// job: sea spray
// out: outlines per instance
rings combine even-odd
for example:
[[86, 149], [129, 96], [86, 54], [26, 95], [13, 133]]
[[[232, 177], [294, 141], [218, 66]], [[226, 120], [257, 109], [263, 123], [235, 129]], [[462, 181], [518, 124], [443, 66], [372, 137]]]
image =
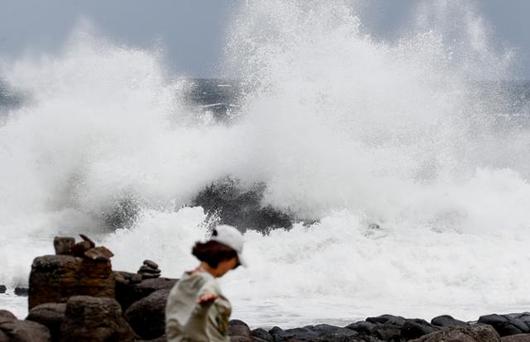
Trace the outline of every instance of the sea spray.
[[[372, 38], [355, 8], [345, 1], [269, 1], [243, 3], [232, 24], [227, 45], [227, 69], [244, 84], [240, 109], [230, 121], [205, 120], [198, 108], [189, 108], [185, 96], [188, 82], [168, 75], [156, 53], [112, 44], [96, 34], [75, 35], [59, 55], [24, 58], [1, 69], [8, 84], [31, 95], [24, 106], [12, 109], [0, 128], [0, 226], [0, 259], [7, 260], [0, 281], [12, 286], [26, 278], [32, 257], [50, 252], [49, 235], [83, 232], [95, 236], [115, 252], [114, 268], [134, 271], [143, 259], [156, 259], [167, 276], [177, 277], [196, 263], [189, 253], [193, 242], [207, 237], [207, 215], [202, 208], [186, 207], [200, 190], [218, 179], [229, 176], [249, 184], [266, 183], [263, 204], [293, 212], [299, 217], [318, 221], [312, 225], [296, 224], [289, 230], [273, 230], [266, 234], [250, 231], [245, 234], [250, 267], [228, 274], [223, 287], [234, 303], [234, 316], [255, 325], [295, 325], [333, 320], [348, 320], [385, 312], [426, 317], [448, 312], [462, 319], [475, 319], [480, 312], [523, 310], [527, 304], [528, 227], [530, 220], [526, 204], [530, 198], [529, 166], [524, 153], [530, 137], [525, 125], [500, 125], [500, 103], [509, 103], [502, 90], [494, 97], [482, 96], [478, 82], [482, 76], [495, 83], [509, 76], [509, 56], [492, 47], [483, 22], [470, 6], [448, 1], [422, 7], [412, 30], [392, 42]], [[126, 199], [135, 202], [136, 213], [128, 228], [104, 227], [110, 210]], [[447, 30], [443, 20], [422, 20], [431, 17], [443, 18], [456, 10], [462, 12], [460, 28]]]

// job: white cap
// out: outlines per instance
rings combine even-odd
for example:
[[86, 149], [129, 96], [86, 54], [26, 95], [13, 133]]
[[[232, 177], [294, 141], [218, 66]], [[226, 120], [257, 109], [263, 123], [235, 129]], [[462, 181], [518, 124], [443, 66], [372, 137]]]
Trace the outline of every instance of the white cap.
[[235, 250], [238, 256], [239, 263], [246, 268], [247, 264], [243, 256], [243, 248], [244, 242], [243, 235], [234, 227], [227, 225], [218, 225], [214, 230], [212, 236], [210, 240], [216, 241], [225, 245]]

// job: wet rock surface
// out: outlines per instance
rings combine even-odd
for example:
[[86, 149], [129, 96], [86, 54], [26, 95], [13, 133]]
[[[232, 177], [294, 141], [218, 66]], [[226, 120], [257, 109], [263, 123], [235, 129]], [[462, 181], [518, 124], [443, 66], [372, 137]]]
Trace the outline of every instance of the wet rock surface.
[[198, 206], [202, 206], [207, 213], [218, 217], [220, 223], [234, 226], [240, 229], [254, 229], [262, 231], [277, 227], [288, 228], [292, 227], [292, 219], [289, 214], [276, 209], [270, 206], [264, 206], [261, 204], [266, 185], [259, 183], [245, 188], [238, 180], [231, 178], [223, 178], [211, 184], [203, 189], [194, 199], [192, 205]]
[[60, 341], [134, 341], [136, 336], [122, 314], [121, 308], [117, 301], [111, 298], [102, 298], [87, 296], [74, 296], [69, 299], [66, 305], [64, 320], [61, 325], [60, 334]]
[[[102, 245], [98, 247], [87, 236], [81, 236], [82, 241], [77, 243], [71, 238], [58, 237], [53, 241], [57, 254], [35, 258], [30, 276], [29, 299], [29, 314], [25, 320], [19, 320], [10, 311], [0, 310], [0, 342], [9, 341], [165, 341], [165, 306], [170, 290], [179, 280], [160, 277], [161, 272], [157, 263], [151, 260], [144, 260], [137, 273], [112, 270], [110, 259], [114, 254]], [[262, 342], [303, 341], [401, 342], [405, 341], [426, 342], [494, 342], [530, 342], [530, 313], [513, 313], [509, 314], [493, 314], [481, 316], [477, 323], [464, 322], [447, 315], [435, 317], [429, 322], [422, 319], [388, 315], [369, 317], [362, 321], [352, 323], [344, 327], [325, 324], [320, 324], [288, 329], [277, 327], [270, 329], [257, 328], [252, 330], [243, 320], [231, 320], [229, 330], [231, 341], [241, 342], [252, 341]]]
[[6, 292], [7, 291], [7, 287], [4, 285], [0, 285], [0, 294], [2, 294]]

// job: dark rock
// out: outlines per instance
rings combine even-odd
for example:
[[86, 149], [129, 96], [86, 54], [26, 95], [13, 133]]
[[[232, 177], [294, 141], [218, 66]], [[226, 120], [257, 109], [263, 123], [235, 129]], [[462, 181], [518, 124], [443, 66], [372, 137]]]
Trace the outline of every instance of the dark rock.
[[524, 333], [530, 333], [530, 329], [529, 325], [524, 320], [530, 320], [529, 314], [520, 314], [502, 315], [492, 314], [479, 317], [478, 323], [487, 324], [491, 325], [499, 334], [501, 336], [506, 336], [519, 334]]
[[144, 339], [151, 339], [159, 337], [165, 333], [165, 308], [170, 289], [164, 289], [160, 290], [157, 290], [146, 297], [134, 303], [126, 310], [125, 315], [126, 318], [136, 333]]
[[60, 237], [56, 236], [54, 239], [54, 244], [55, 254], [58, 255], [72, 255], [72, 249], [75, 244], [75, 239], [72, 237]]
[[359, 322], [355, 322], [345, 327], [348, 329], [350, 329], [358, 332], [359, 334], [364, 335], [372, 335], [377, 325], [377, 324], [365, 321], [361, 321]]
[[500, 338], [496, 331], [492, 327], [488, 325], [477, 324], [474, 325], [445, 328], [439, 331], [432, 333], [411, 341], [412, 342], [501, 342]]
[[72, 255], [78, 257], [84, 257], [85, 252], [92, 248], [93, 248], [90, 242], [86, 241], [81, 241], [79, 242], [74, 244], [74, 246], [72, 246]]
[[369, 317], [365, 320], [368, 322], [378, 324], [387, 324], [399, 326], [403, 326], [405, 323], [406, 319], [402, 317], [398, 316], [396, 316], [385, 314], [387, 315], [383, 315], [375, 317]]
[[83, 241], [85, 241], [89, 243], [91, 248], [94, 248], [96, 245], [94, 241], [87, 237], [87, 236], [83, 234], [79, 234], [79, 235]]
[[160, 277], [160, 274], [154, 274], [146, 273], [142, 273], [141, 275], [143, 280], [151, 279], [155, 279]]
[[94, 260], [101, 260], [106, 261], [110, 260], [110, 258], [114, 256], [114, 254], [104, 246], [100, 246], [98, 247], [92, 248], [88, 250], [84, 253], [84, 257]]
[[64, 320], [61, 326], [61, 337], [60, 341], [65, 342], [70, 341], [74, 342], [83, 341], [134, 341], [136, 337], [132, 329], [122, 316], [122, 312], [119, 304], [113, 298], [102, 298], [87, 296], [73, 296], [67, 302]]
[[2, 294], [6, 292], [7, 291], [7, 287], [4, 285], [0, 285], [0, 294]]
[[365, 341], [355, 330], [324, 324], [314, 326], [308, 326], [300, 328], [289, 329], [283, 330], [277, 327], [275, 327], [269, 331], [274, 341], [303, 341], [340, 342], [352, 341], [350, 342]]
[[66, 303], [46, 303], [34, 307], [30, 311], [26, 319], [32, 321], [39, 323], [47, 327], [49, 330], [53, 341], [59, 341], [61, 325], [64, 319], [66, 308]]
[[253, 341], [262, 342], [274, 342], [274, 340], [272, 336], [269, 332], [264, 329], [260, 328], [258, 328], [251, 331], [251, 336], [253, 340]]
[[530, 334], [519, 334], [515, 335], [507, 336], [501, 338], [501, 342], [530, 342]]
[[86, 259], [65, 255], [50, 255], [35, 258], [32, 265], [32, 269], [30, 274], [29, 303], [29, 310], [37, 305], [45, 303], [57, 303], [66, 302], [70, 296], [81, 295], [115, 298], [115, 281], [112, 273], [110, 261], [103, 261]]
[[163, 277], [138, 281], [137, 282], [135, 277], [141, 277], [140, 275], [126, 272], [114, 272], [116, 276], [123, 280], [116, 282], [116, 298], [124, 311], [132, 304], [158, 290], [165, 289], [171, 289], [176, 284], [177, 280]]
[[28, 296], [29, 290], [28, 288], [22, 287], [16, 287], [14, 290], [15, 295], [20, 296]]
[[246, 323], [240, 320], [231, 320], [229, 323], [229, 336], [231, 337], [231, 341], [233, 337], [239, 337], [246, 338], [249, 342], [251, 339], [251, 334], [250, 329]]
[[439, 329], [439, 328], [433, 326], [426, 321], [421, 319], [407, 319], [405, 323], [401, 329], [401, 338], [407, 340], [418, 338], [425, 335], [429, 334]]
[[141, 273], [139, 274], [146, 273], [155, 274], [159, 274], [162, 272], [158, 269], [154, 269], [144, 265], [142, 266], [141, 266], [137, 273]]
[[153, 261], [148, 259], [143, 261], [143, 265], [147, 266], [153, 269], [158, 269], [159, 267], [159, 265]]
[[432, 319], [431, 322], [432, 325], [440, 327], [450, 327], [461, 326], [465, 326], [469, 325], [467, 323], [453, 318], [452, 316], [448, 315], [441, 315], [443, 316], [438, 316]]
[[17, 320], [17, 318], [14, 314], [9, 311], [1, 309], [0, 310], [0, 325], [6, 322]]
[[0, 324], [0, 331], [7, 337], [7, 341], [20, 342], [47, 342], [51, 341], [51, 336], [49, 330], [43, 325], [32, 321], [18, 320], [12, 320]]
[[9, 342], [10, 340], [8, 336], [4, 333], [2, 332], [4, 331], [0, 330], [0, 342]]
[[287, 214], [269, 206], [262, 206], [261, 201], [267, 185], [260, 183], [256, 184], [246, 189], [239, 181], [231, 178], [224, 178], [208, 186], [197, 195], [193, 201], [192, 205], [197, 206], [201, 206], [209, 215], [218, 216], [220, 221], [219, 223], [232, 225], [242, 230], [247, 228], [256, 229], [261, 231], [276, 227], [289, 228], [292, 226], [291, 217]]

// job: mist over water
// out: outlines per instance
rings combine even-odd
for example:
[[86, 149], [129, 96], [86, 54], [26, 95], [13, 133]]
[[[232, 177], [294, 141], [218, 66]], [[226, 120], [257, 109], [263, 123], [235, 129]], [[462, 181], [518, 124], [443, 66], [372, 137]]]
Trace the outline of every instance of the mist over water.
[[[526, 291], [530, 216], [528, 212], [530, 166], [525, 153], [530, 142], [527, 103], [514, 108], [511, 90], [500, 81], [512, 79], [510, 69], [517, 57], [497, 47], [491, 30], [472, 6], [455, 1], [440, 1], [418, 7], [414, 20], [397, 40], [383, 41], [371, 35], [356, 5], [345, 1], [290, 1], [268, 0], [242, 5], [229, 27], [225, 68], [231, 77], [240, 80], [243, 88], [238, 108], [228, 120], [217, 120], [211, 112], [189, 103], [191, 82], [166, 71], [160, 52], [140, 50], [113, 43], [84, 27], [78, 29], [58, 55], [29, 56], [1, 64], [0, 75], [7, 85], [25, 95], [24, 105], [2, 109], [0, 136], [0, 259], [7, 262], [0, 273], [0, 282], [12, 286], [26, 282], [32, 257], [53, 251], [50, 236], [83, 232], [96, 237], [114, 251], [113, 268], [135, 271], [145, 257], [158, 261], [165, 276], [176, 277], [196, 263], [189, 251], [193, 242], [207, 236], [207, 217], [202, 209], [187, 206], [200, 189], [221, 177], [232, 176], [247, 184], [263, 181], [267, 186], [263, 203], [292, 213], [299, 219], [318, 220], [311, 226], [297, 224], [290, 230], [274, 230], [266, 235], [249, 230], [245, 235], [250, 268], [228, 274], [222, 285], [235, 307], [234, 316], [254, 326], [291, 326], [319, 321], [348, 321], [374, 314], [388, 313], [426, 317], [447, 313], [469, 320], [491, 311], [525, 310], [529, 302]], [[141, 210], [130, 228], [110, 229], [107, 218], [121, 203], [131, 203]]]

